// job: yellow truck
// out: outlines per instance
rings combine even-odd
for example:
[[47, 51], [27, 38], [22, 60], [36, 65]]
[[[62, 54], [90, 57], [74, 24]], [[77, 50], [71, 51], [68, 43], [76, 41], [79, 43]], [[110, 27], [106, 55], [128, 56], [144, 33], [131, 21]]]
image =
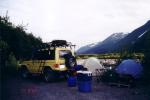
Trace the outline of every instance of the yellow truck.
[[41, 48], [37, 50], [33, 53], [33, 57], [31, 59], [23, 61], [24, 62], [20, 63], [19, 70], [20, 75], [24, 78], [30, 77], [28, 76], [34, 74], [39, 74], [43, 76], [43, 79], [47, 82], [55, 80], [60, 74], [66, 75], [67, 70], [76, 65], [76, 60], [74, 56], [74, 52], [72, 48], [74, 46], [75, 48], [75, 45], [73, 45], [64, 40], [53, 40], [52, 42], [44, 44]]

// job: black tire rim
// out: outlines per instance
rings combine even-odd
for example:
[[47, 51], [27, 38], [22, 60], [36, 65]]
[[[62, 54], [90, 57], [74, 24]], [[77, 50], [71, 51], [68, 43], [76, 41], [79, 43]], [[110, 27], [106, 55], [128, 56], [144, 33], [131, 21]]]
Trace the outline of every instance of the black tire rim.
[[76, 61], [75, 57], [72, 56], [66, 59], [65, 60], [65, 65], [68, 67], [66, 68], [70, 68], [69, 69], [74, 67], [76, 65]]
[[74, 67], [76, 63], [74, 59], [75, 58], [70, 58], [69, 63], [70, 63], [70, 67]]
[[49, 82], [47, 81], [49, 81], [49, 76], [50, 76], [48, 72], [46, 72], [44, 76], [45, 81]]
[[52, 70], [49, 69], [45, 71], [44, 76], [44, 80], [47, 82], [53, 81], [54, 79], [54, 74]]

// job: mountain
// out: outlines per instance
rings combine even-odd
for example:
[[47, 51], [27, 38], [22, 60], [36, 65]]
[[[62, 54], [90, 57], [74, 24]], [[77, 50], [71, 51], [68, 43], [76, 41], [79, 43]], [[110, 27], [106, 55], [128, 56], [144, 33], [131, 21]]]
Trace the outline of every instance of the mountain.
[[142, 38], [150, 29], [150, 21], [149, 21], [140, 27], [134, 30], [130, 33], [129, 34], [119, 33], [115, 33], [110, 36], [103, 41], [99, 43], [98, 43], [94, 46], [90, 48], [86, 49], [85, 47], [83, 51], [82, 50], [82, 46], [79, 50], [82, 52], [77, 52], [77, 54], [96, 54], [105, 53], [118, 52], [123, 49], [127, 49], [135, 47], [135, 45], [134, 44]]
[[83, 53], [87, 51], [99, 43], [100, 44], [102, 42], [96, 42], [98, 43], [94, 43], [86, 45], [82, 47], [77, 50], [77, 54]]
[[144, 37], [142, 36], [150, 30], [150, 21], [149, 21], [140, 27], [136, 29], [129, 34], [124, 38], [122, 39], [117, 43], [116, 42], [115, 49], [114, 50], [118, 51], [118, 50], [131, 48], [137, 41], [141, 39], [141, 37]]
[[149, 55], [150, 55], [150, 45], [149, 47], [150, 43], [150, 30], [146, 32], [144, 32], [140, 37], [139, 35], [138, 39], [131, 48], [132, 49], [136, 52], [143, 52]]
[[99, 53], [103, 53], [109, 50], [110, 48], [111, 47], [120, 40], [126, 36], [127, 36], [127, 34], [121, 33], [115, 33], [111, 35], [103, 41], [101, 42], [96, 43], [87, 45], [80, 48], [79, 49], [77, 52], [77, 54], [92, 54]]
[[91, 50], [95, 51], [91, 53], [96, 53], [94, 52], [99, 53], [111, 52], [112, 49], [116, 43], [122, 39], [127, 36], [127, 34], [121, 33], [115, 33], [111, 35], [107, 38], [99, 45], [97, 45], [91, 49]]

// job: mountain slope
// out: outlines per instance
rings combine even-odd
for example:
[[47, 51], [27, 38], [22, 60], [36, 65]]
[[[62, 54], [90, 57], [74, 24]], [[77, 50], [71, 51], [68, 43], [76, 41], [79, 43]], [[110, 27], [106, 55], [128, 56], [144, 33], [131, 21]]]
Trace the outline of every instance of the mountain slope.
[[84, 50], [85, 51], [82, 51], [82, 48], [80, 48], [80, 52], [81, 50], [82, 52], [78, 53], [81, 54], [96, 54], [103, 53], [118, 52], [123, 49], [128, 49], [133, 47], [135, 43], [141, 39], [150, 29], [150, 21], [149, 21], [140, 27], [134, 30], [130, 33], [129, 34], [117, 33], [113, 34], [107, 38], [99, 44], [99, 43], [96, 45], [90, 48], [87, 49], [87, 51], [85, 47]]
[[116, 50], [127, 49], [133, 46], [135, 44], [133, 43], [137, 43], [135, 42], [140, 39], [146, 32], [150, 30], [150, 21], [149, 21], [140, 27], [136, 29], [129, 34], [127, 35], [129, 36], [127, 36], [121, 40], [117, 43], [116, 42], [115, 49]]
[[103, 53], [111, 49], [110, 47], [113, 47], [113, 45], [126, 36], [127, 36], [127, 34], [121, 33], [115, 33], [111, 35], [103, 41], [101, 42], [99, 42], [95, 45], [87, 49], [87, 46], [90, 46], [88, 45], [80, 48], [77, 52], [79, 54], [90, 54], [99, 53]]
[[99, 44], [102, 42], [98, 42], [98, 43], [94, 43], [86, 45], [82, 47], [77, 50], [77, 54], [83, 53], [87, 51], [92, 48], [99, 43]]
[[136, 52], [143, 52], [150, 53], [150, 45], [149, 47], [150, 43], [150, 30], [148, 31], [143, 34], [142, 33], [142, 37], [141, 35], [140, 37], [134, 44], [131, 49], [135, 51]]

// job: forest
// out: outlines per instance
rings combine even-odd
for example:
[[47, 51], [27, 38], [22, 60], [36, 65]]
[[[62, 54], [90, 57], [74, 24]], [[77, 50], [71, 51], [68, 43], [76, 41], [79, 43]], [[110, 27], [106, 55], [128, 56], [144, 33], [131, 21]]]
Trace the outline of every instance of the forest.
[[0, 67], [2, 72], [4, 72], [4, 70], [13, 69], [15, 70], [15, 68], [18, 64], [18, 60], [22, 60], [24, 59], [31, 58], [32, 54], [32, 51], [42, 43], [42, 39], [40, 37], [36, 37], [31, 33], [26, 32], [26, 27], [23, 25], [14, 25], [10, 20], [9, 16], [5, 15], [7, 16], [0, 16]]

